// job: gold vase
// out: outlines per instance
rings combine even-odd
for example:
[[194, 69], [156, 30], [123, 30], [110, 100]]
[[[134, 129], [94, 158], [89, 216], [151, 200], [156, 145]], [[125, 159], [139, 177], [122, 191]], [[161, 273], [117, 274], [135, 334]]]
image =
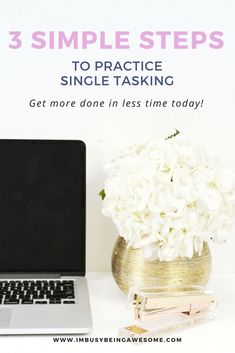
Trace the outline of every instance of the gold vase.
[[143, 287], [177, 285], [205, 285], [208, 281], [210, 276], [212, 264], [210, 250], [206, 242], [204, 242], [201, 257], [196, 252], [191, 259], [178, 257], [174, 260], [169, 262], [156, 260], [155, 261], [151, 261], [144, 259], [141, 250], [128, 247], [124, 237], [118, 237], [113, 250], [112, 257], [112, 274], [117, 284], [123, 292], [127, 292], [131, 286]]

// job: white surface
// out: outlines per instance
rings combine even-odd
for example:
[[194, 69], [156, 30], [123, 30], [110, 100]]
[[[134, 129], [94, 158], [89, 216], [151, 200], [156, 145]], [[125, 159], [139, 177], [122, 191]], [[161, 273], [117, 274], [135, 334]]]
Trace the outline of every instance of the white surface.
[[[54, 336], [16, 336], [0, 337], [0, 346], [1, 352], [19, 353], [20, 352], [28, 353], [49, 352], [82, 352], [118, 352], [125, 349], [130, 353], [135, 352], [158, 352], [162, 353], [169, 352], [188, 352], [192, 353], [205, 352], [217, 352], [226, 351], [226, 353], [234, 353], [235, 309], [234, 303], [235, 293], [235, 274], [214, 274], [207, 288], [213, 289], [219, 303], [215, 320], [171, 335], [171, 337], [181, 337], [183, 342], [175, 343], [150, 343], [137, 346], [131, 343], [54, 343], [52, 337]], [[133, 321], [132, 313], [126, 308], [126, 297], [117, 287], [112, 278], [111, 273], [87, 273], [93, 316], [93, 332], [88, 336], [93, 337], [116, 337], [118, 328]]]
[[[181, 0], [149, 0], [145, 1], [107, 0], [92, 1], [62, 0], [0, 0], [0, 45], [1, 79], [0, 138], [81, 138], [87, 143], [88, 158], [87, 189], [87, 268], [92, 271], [105, 271], [110, 269], [110, 255], [117, 232], [111, 221], [101, 214], [101, 203], [98, 193], [103, 187], [104, 175], [102, 168], [104, 157], [113, 143], [117, 145], [123, 140], [168, 136], [172, 129], [177, 128], [186, 134], [189, 140], [212, 149], [221, 156], [227, 165], [235, 170], [234, 107], [234, 84], [235, 80], [234, 59], [235, 48], [234, 33], [234, 24], [235, 2], [231, 0], [199, 0], [195, 1]], [[164, 74], [172, 74], [176, 79], [173, 87], [63, 87], [59, 85], [59, 76], [73, 73], [72, 60], [84, 61], [107, 60], [159, 60], [163, 62]], [[86, 50], [49, 50], [34, 50], [30, 47], [32, 31], [53, 31], [67, 32], [87, 30], [106, 31], [112, 40], [114, 30], [130, 30], [132, 42], [130, 50], [99, 50], [97, 46]], [[147, 99], [186, 99], [197, 100], [204, 99], [204, 107], [197, 111], [188, 109], [140, 109], [122, 108], [72, 109], [29, 108], [28, 103], [31, 98], [51, 100], [52, 99], [81, 100], [85, 98], [92, 100], [127, 99], [132, 100]], [[219, 50], [212, 50], [206, 45], [197, 50], [178, 50], [153, 48], [147, 51], [138, 47], [138, 34], [145, 30], [156, 31], [166, 30], [175, 31], [189, 31], [196, 30], [208, 32], [216, 30], [224, 32], [225, 46]], [[218, 246], [213, 249], [214, 267], [215, 272], [235, 272], [235, 238], [231, 232], [227, 246]], [[8, 49], [9, 40], [8, 31], [22, 31], [24, 46], [18, 50]]]

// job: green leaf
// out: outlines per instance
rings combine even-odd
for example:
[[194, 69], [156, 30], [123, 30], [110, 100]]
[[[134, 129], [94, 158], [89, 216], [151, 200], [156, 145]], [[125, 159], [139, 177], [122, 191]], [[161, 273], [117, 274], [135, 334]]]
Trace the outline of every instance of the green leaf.
[[179, 133], [180, 135], [180, 131], [176, 129], [175, 128], [175, 132], [171, 135], [165, 138], [165, 140], [171, 139], [172, 138], [178, 135]]
[[103, 201], [106, 196], [105, 190], [103, 189], [99, 192], [99, 196], [100, 196]]

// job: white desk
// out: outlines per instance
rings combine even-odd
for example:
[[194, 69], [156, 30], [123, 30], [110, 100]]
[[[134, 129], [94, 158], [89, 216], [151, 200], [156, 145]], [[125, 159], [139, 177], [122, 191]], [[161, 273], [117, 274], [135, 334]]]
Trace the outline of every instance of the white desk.
[[[235, 352], [234, 344], [235, 330], [235, 274], [214, 274], [208, 286], [209, 288], [213, 289], [219, 302], [216, 320], [174, 334], [168, 337], [181, 337], [183, 342], [167, 343], [151, 343], [139, 345], [138, 346], [131, 343], [75, 343], [77, 342], [54, 343], [52, 336], [16, 336], [0, 337], [0, 351], [6, 353], [13, 353], [64, 352], [92, 352], [118, 352], [122, 351], [135, 352], [168, 352], [181, 353], [188, 352], [192, 353], [205, 352], [222, 352], [231, 353]], [[114, 282], [110, 273], [87, 273], [93, 317], [93, 330], [89, 337], [116, 337], [118, 328], [133, 321], [132, 313], [127, 309], [126, 302], [126, 297], [119, 289]]]

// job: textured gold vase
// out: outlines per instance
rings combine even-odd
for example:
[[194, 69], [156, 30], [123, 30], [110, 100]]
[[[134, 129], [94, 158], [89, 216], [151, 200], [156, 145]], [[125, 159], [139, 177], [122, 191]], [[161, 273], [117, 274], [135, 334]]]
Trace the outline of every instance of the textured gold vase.
[[124, 238], [120, 237], [119, 236], [114, 247], [112, 257], [112, 270], [113, 276], [118, 286], [126, 293], [131, 286], [148, 287], [154, 286], [187, 285], [205, 285], [209, 279], [211, 271], [211, 257], [210, 250], [206, 242], [204, 242], [201, 257], [196, 252], [191, 259], [178, 257], [174, 260], [169, 262], [156, 260], [154, 261], [145, 260], [140, 249], [135, 249], [128, 247]]

